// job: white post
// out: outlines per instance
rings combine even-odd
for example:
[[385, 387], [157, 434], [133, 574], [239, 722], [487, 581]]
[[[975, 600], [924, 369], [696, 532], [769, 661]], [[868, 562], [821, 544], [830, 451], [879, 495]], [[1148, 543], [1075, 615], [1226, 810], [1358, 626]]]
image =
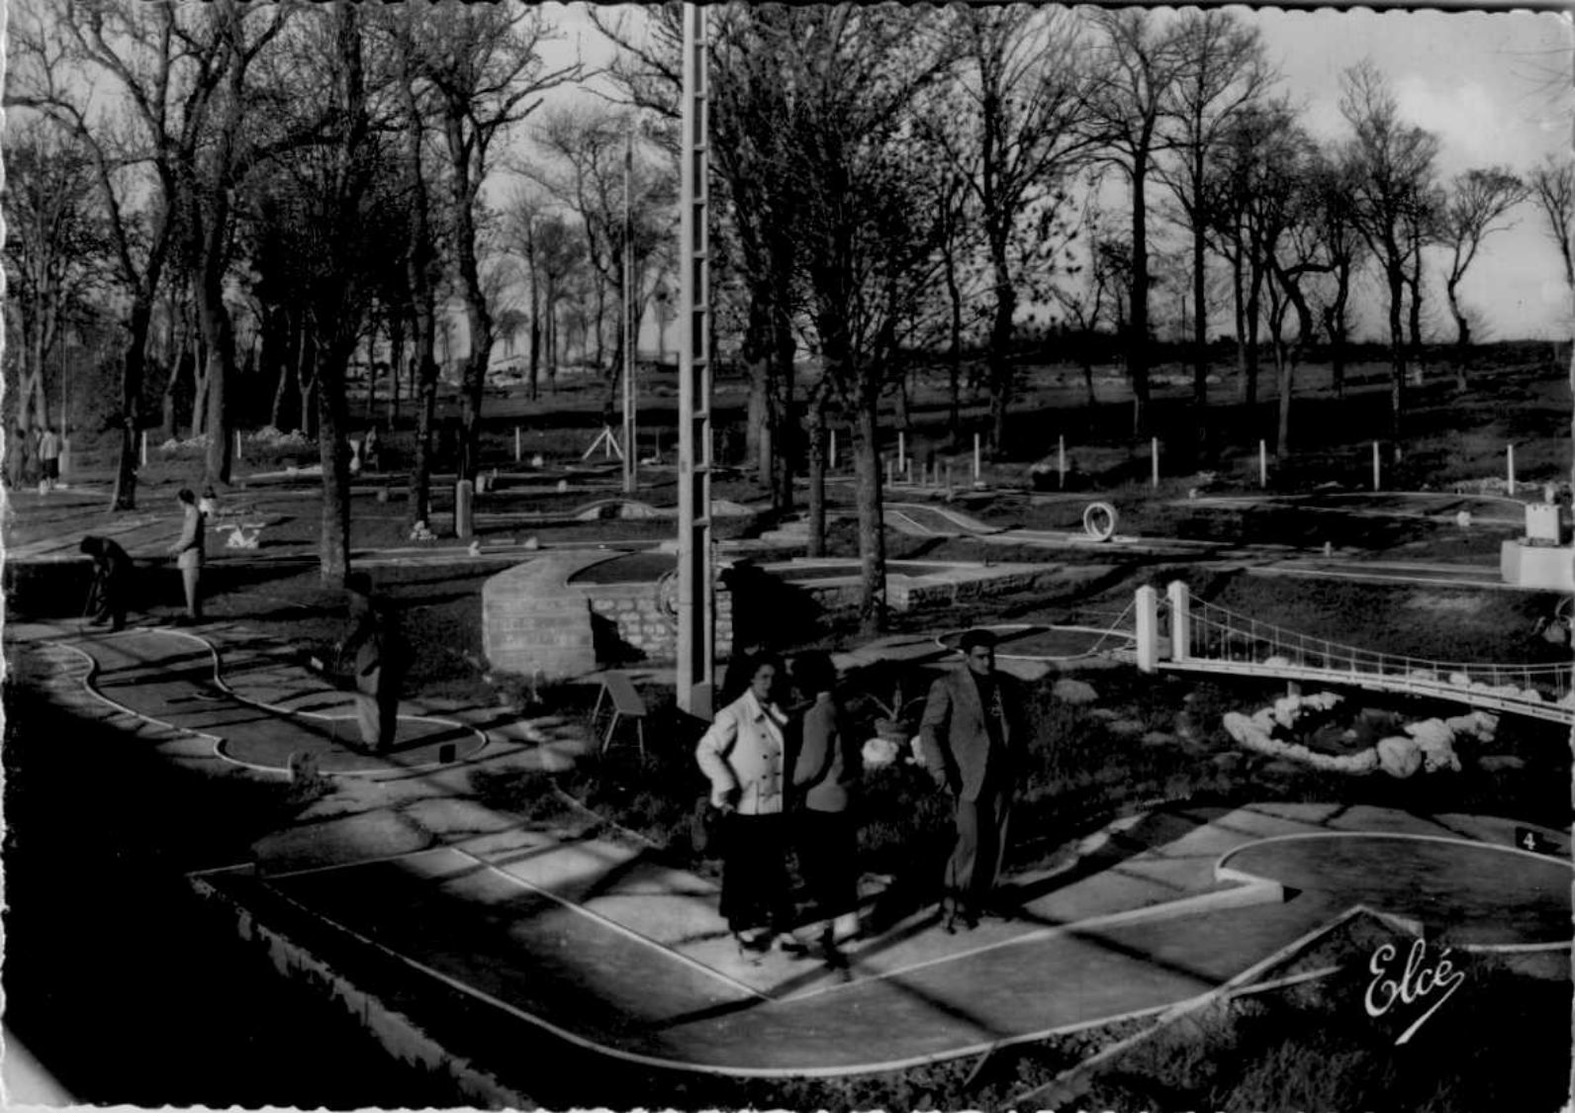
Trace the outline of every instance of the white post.
[[520, 427], [517, 424], [514, 429], [514, 439], [515, 459], [516, 463], [520, 462], [522, 457], [522, 444]]
[[1184, 582], [1177, 580], [1170, 583], [1166, 589], [1171, 611], [1171, 661], [1176, 662], [1184, 662], [1190, 658], [1190, 604], [1188, 587]]
[[1157, 670], [1158, 654], [1157, 593], [1153, 587], [1144, 585], [1137, 589], [1135, 602], [1136, 624], [1136, 656], [1138, 669], [1146, 673], [1153, 673]]
[[144, 468], [148, 462], [147, 433], [145, 430], [141, 432], [141, 451], [140, 456], [141, 460], [141, 464]]
[[908, 472], [907, 467], [907, 458], [905, 446], [905, 432], [899, 430], [898, 435], [898, 445], [897, 468], [899, 474]]
[[977, 484], [981, 479], [982, 464], [981, 449], [981, 439], [979, 433], [975, 432], [974, 437], [973, 464], [973, 481]]
[[1513, 497], [1516, 489], [1515, 452], [1514, 443], [1507, 443], [1507, 487], [1506, 492], [1508, 496]]
[[1379, 443], [1375, 440], [1372, 445], [1372, 491], [1379, 491], [1381, 480], [1381, 464]]
[[1151, 439], [1151, 484], [1154, 489], [1159, 488], [1159, 446], [1157, 436]]
[[913, 460], [909, 458], [905, 460], [904, 480], [910, 485], [913, 485]]
[[1065, 443], [1064, 434], [1058, 436], [1058, 488], [1064, 489], [1066, 473], [1067, 473]]
[[834, 471], [837, 463], [837, 432], [834, 427], [830, 432], [830, 439], [828, 471]]
[[1267, 482], [1267, 469], [1266, 446], [1265, 440], [1260, 440], [1259, 447], [1259, 462], [1260, 488], [1266, 488]]
[[242, 460], [242, 432], [238, 430], [235, 433], [235, 458], [238, 462]]

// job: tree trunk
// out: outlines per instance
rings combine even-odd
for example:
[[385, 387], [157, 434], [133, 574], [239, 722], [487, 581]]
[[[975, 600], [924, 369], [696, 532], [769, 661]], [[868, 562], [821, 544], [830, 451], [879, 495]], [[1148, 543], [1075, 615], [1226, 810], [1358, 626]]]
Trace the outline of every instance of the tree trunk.
[[542, 339], [540, 282], [536, 273], [536, 264], [532, 262], [529, 286], [530, 326], [529, 361], [528, 383], [530, 400], [535, 401], [538, 397], [538, 389], [541, 345]]
[[1402, 328], [1402, 308], [1403, 274], [1398, 267], [1390, 266], [1387, 271], [1389, 302], [1388, 313], [1391, 344], [1391, 438], [1398, 445], [1401, 435], [1404, 403], [1406, 365], [1404, 339]]
[[[1197, 459], [1201, 464], [1210, 459], [1210, 440], [1207, 379], [1209, 367], [1207, 337], [1207, 318], [1205, 256], [1206, 248], [1202, 218], [1194, 214], [1192, 265], [1194, 349], [1194, 384], [1195, 432], [1197, 447]], [[1192, 181], [1201, 182], [1202, 169], [1200, 164], [1196, 169], [1197, 177]], [[1201, 164], [1201, 148], [1198, 158]]]
[[205, 430], [209, 437], [205, 458], [205, 481], [211, 484], [228, 484], [231, 476], [233, 448], [230, 437], [230, 417], [228, 409], [228, 388], [233, 377], [233, 326], [222, 296], [223, 267], [225, 263], [222, 245], [214, 245], [211, 250], [216, 255], [206, 264], [207, 278], [198, 287], [198, 313], [206, 350], [206, 387]]
[[1010, 360], [1010, 349], [1016, 305], [1016, 291], [1010, 277], [1004, 234], [998, 246], [992, 246], [995, 300], [987, 360], [991, 398], [990, 403], [991, 424], [988, 436], [992, 458], [1004, 456], [1006, 449], [1006, 418], [1010, 404], [1012, 388], [1012, 370]]
[[144, 357], [150, 332], [153, 307], [151, 298], [138, 298], [133, 303], [129, 320], [130, 336], [123, 360], [121, 382], [121, 436], [111, 508], [115, 511], [129, 511], [136, 509], [136, 492], [140, 453], [138, 435], [141, 424], [140, 405], [144, 372]]
[[1261, 267], [1255, 263], [1249, 265], [1245, 328], [1244, 402], [1250, 421], [1257, 404], [1259, 367], [1258, 336], [1258, 327], [1261, 310], [1261, 291], [1263, 276]]
[[431, 482], [433, 458], [433, 434], [439, 368], [429, 348], [425, 353], [416, 355], [419, 361], [416, 391], [416, 430], [414, 466], [410, 482], [410, 500], [407, 515], [411, 527], [420, 522], [431, 528]]
[[342, 588], [350, 565], [350, 462], [345, 365], [353, 346], [320, 344], [315, 347], [319, 359], [312, 380], [317, 388], [317, 417], [319, 453], [323, 479], [319, 553], [321, 585], [331, 588]]
[[825, 497], [825, 485], [828, 445], [824, 391], [817, 391], [810, 407], [808, 499], [808, 529], [807, 556], [812, 558], [823, 557], [825, 553], [826, 506]]
[[951, 311], [949, 334], [948, 365], [948, 430], [954, 444], [961, 436], [960, 403], [962, 316], [962, 298], [956, 275], [955, 260], [947, 253], [945, 275]]
[[404, 367], [405, 341], [405, 318], [401, 310], [390, 315], [389, 321], [390, 339], [390, 402], [387, 417], [389, 431], [394, 430], [398, 423], [400, 415], [401, 391], [401, 374]]
[[767, 302], [769, 297], [763, 290], [751, 292], [742, 355], [750, 388], [746, 406], [745, 454], [747, 462], [752, 463], [756, 483], [774, 493], [772, 470], [775, 460], [773, 433], [775, 429], [771, 414], [773, 403], [770, 380], [769, 324]]
[[868, 635], [884, 632], [887, 623], [886, 570], [884, 538], [882, 485], [876, 393], [862, 393], [857, 415], [854, 442], [857, 517], [861, 574], [860, 618], [862, 631]]
[[1459, 276], [1452, 276], [1446, 282], [1446, 295], [1449, 309], [1457, 328], [1456, 351], [1456, 385], [1458, 392], [1467, 390], [1466, 362], [1471, 340], [1471, 335], [1469, 323], [1458, 301]]
[[316, 343], [313, 331], [303, 321], [301, 333], [301, 350], [297, 365], [297, 382], [302, 433], [309, 438], [316, 438], [319, 422], [316, 398], [314, 394], [316, 383], [315, 371], [319, 363]]
[[461, 478], [474, 482], [479, 463], [480, 431], [485, 381], [493, 338], [493, 323], [479, 275], [469, 158], [463, 140], [463, 106], [456, 108], [452, 103], [444, 117], [450, 157], [450, 173], [455, 229], [456, 259], [461, 295], [465, 305], [470, 350], [463, 381], [463, 395], [470, 405], [462, 410]]
[[1128, 371], [1134, 395], [1133, 430], [1134, 436], [1140, 436], [1146, 431], [1149, 400], [1148, 338], [1149, 330], [1148, 295], [1149, 291], [1148, 259], [1146, 239], [1146, 157], [1140, 154], [1134, 161], [1132, 180], [1133, 209], [1130, 299], [1130, 334], [1128, 340]]
[[770, 359], [771, 367], [770, 382], [776, 398], [772, 414], [773, 424], [773, 443], [776, 461], [774, 468], [773, 507], [783, 513], [790, 512], [794, 505], [794, 468], [799, 456], [801, 432], [796, 414], [794, 357], [796, 350], [788, 308], [790, 294], [779, 288], [774, 294], [770, 309], [771, 331]]
[[365, 421], [368, 426], [375, 424], [376, 418], [377, 385], [378, 377], [375, 361], [375, 349], [378, 330], [377, 316], [372, 312], [368, 312], [366, 344], [366, 358], [365, 363], [367, 379], [367, 390], [365, 412]]

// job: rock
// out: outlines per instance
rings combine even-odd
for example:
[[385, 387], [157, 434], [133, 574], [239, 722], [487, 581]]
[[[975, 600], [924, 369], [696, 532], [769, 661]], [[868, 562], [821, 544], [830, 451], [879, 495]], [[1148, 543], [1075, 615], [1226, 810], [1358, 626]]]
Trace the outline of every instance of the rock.
[[1493, 755], [1481, 757], [1476, 763], [1483, 771], [1493, 772], [1504, 771], [1517, 771], [1525, 768], [1525, 761], [1520, 757], [1508, 755]]
[[1173, 734], [1161, 731], [1151, 731], [1143, 734], [1139, 740], [1142, 745], [1150, 747], [1168, 747], [1178, 743], [1177, 737]]
[[1109, 727], [1112, 732], [1124, 736], [1133, 736], [1142, 734], [1144, 730], [1144, 723], [1136, 719], [1126, 718], [1118, 718], [1110, 723]]
[[1239, 770], [1242, 766], [1246, 758], [1244, 754], [1233, 750], [1228, 750], [1215, 754], [1211, 759], [1211, 763], [1219, 770], [1227, 773]]
[[1423, 757], [1421, 748], [1413, 739], [1406, 737], [1387, 737], [1380, 740], [1376, 746], [1380, 765], [1385, 772], [1397, 778], [1405, 778], [1414, 774], [1422, 764]]
[[1084, 705], [1097, 701], [1098, 695], [1094, 688], [1087, 683], [1077, 679], [1061, 678], [1055, 683], [1052, 689], [1053, 696], [1059, 700], [1075, 705]]
[[1088, 711], [1088, 715], [1092, 720], [1109, 723], [1117, 719], [1121, 716], [1115, 711], [1104, 708], [1096, 708]]

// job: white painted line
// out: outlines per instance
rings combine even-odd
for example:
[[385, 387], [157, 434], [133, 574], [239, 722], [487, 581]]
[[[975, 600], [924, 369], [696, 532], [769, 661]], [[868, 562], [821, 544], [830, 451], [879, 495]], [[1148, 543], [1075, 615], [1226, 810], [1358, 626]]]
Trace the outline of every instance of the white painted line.
[[[781, 998], [785, 1002], [802, 1000], [832, 992], [1022, 945], [1196, 914], [1220, 908], [1279, 902], [1283, 899], [1283, 887], [1278, 883], [1231, 871], [1225, 879], [1233, 888], [1191, 894], [1176, 899], [1051, 926], [1038, 928], [995, 942], [964, 949], [827, 987], [813, 989]], [[900, 926], [882, 938], [890, 939]], [[872, 947], [878, 948], [882, 943], [877, 939]]]
[[599, 913], [587, 906], [567, 899], [511, 873], [494, 863], [469, 851], [453, 847], [457, 852], [521, 887], [548, 898], [565, 907], [680, 961], [690, 967], [717, 979], [752, 998], [763, 1001], [773, 999], [751, 986], [707, 965], [660, 941], [640, 933]]

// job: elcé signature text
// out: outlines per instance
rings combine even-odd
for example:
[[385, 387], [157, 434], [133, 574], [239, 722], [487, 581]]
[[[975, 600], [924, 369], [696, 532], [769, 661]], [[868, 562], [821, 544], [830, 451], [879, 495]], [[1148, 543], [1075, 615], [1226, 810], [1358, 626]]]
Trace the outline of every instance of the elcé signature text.
[[1399, 953], [1392, 943], [1384, 943], [1375, 949], [1369, 961], [1369, 972], [1374, 976], [1365, 994], [1365, 1007], [1369, 1017], [1384, 1017], [1397, 1003], [1407, 1006], [1431, 1000], [1426, 1009], [1395, 1041], [1396, 1045], [1405, 1044], [1464, 982], [1467, 974], [1455, 969], [1449, 958], [1450, 948], [1444, 948], [1434, 962], [1428, 964], [1426, 940], [1415, 939], [1399, 971], [1390, 969]]

